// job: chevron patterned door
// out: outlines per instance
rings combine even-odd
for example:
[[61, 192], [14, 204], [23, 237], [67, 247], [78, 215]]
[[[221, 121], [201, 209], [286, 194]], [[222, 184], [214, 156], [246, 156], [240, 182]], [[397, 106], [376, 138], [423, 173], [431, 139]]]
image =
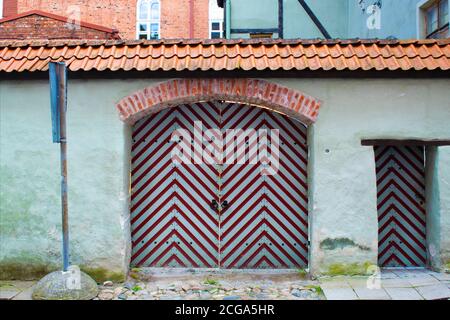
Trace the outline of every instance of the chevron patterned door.
[[[225, 268], [294, 268], [307, 266], [307, 241], [308, 237], [306, 168], [307, 162], [306, 129], [303, 125], [282, 115], [264, 109], [234, 104], [225, 104], [222, 113], [222, 131], [237, 128], [244, 130], [240, 134], [247, 135], [247, 139], [236, 140], [246, 145], [246, 157], [243, 161], [225, 165], [222, 174], [221, 183], [221, 201], [228, 203], [221, 213], [221, 266]], [[278, 171], [272, 175], [262, 175], [263, 161], [252, 164], [256, 159], [256, 150], [260, 161], [261, 151], [276, 143], [280, 147]], [[259, 133], [258, 138], [252, 135], [252, 129], [257, 130], [266, 129], [270, 137], [264, 140]], [[279, 141], [274, 141], [273, 136], [268, 132], [272, 129], [279, 130]]]
[[193, 165], [182, 163], [178, 165], [172, 161], [171, 152], [181, 144], [189, 142], [181, 138], [171, 141], [172, 133], [178, 129], [185, 129], [194, 137], [194, 121], [201, 121], [206, 128], [218, 128], [219, 108], [214, 105], [205, 106], [197, 104], [190, 106], [181, 106], [170, 108], [142, 120], [134, 126], [132, 154], [132, 197], [131, 201], [132, 259], [132, 266], [179, 267], [218, 267], [219, 247], [219, 217], [211, 207], [211, 200], [218, 200], [218, 172], [214, 166], [200, 163]]
[[376, 146], [375, 152], [377, 172], [378, 198], [379, 238], [379, 265], [386, 267], [424, 267], [426, 263], [426, 227], [425, 196], [425, 165], [424, 148], [420, 146]]
[[[131, 220], [132, 236], [132, 266], [179, 267], [266, 268], [294, 268], [307, 266], [308, 246], [308, 227], [306, 170], [307, 162], [306, 129], [303, 125], [282, 115], [259, 108], [231, 103], [209, 102], [170, 108], [141, 120], [133, 127]], [[195, 148], [191, 164], [173, 162], [172, 153], [189, 141], [201, 145], [204, 153], [219, 163], [207, 164], [203, 161], [194, 162], [202, 157]], [[227, 148], [227, 131], [238, 129], [233, 149]], [[274, 174], [265, 175], [269, 163], [267, 158], [279, 163]], [[197, 136], [193, 125], [197, 120], [202, 122], [203, 136]], [[174, 139], [172, 134], [177, 128], [189, 131], [190, 137], [180, 135]], [[271, 146], [279, 147], [279, 159], [271, 157]], [[233, 163], [226, 162], [231, 150], [238, 151]], [[279, 140], [275, 139], [270, 130], [278, 130]], [[239, 154], [238, 145], [245, 145], [244, 154]], [[258, 134], [262, 128], [267, 134], [262, 136]], [[219, 147], [218, 141], [224, 142], [223, 148]], [[261, 161], [261, 150], [266, 152]], [[246, 136], [246, 129], [253, 133]]]

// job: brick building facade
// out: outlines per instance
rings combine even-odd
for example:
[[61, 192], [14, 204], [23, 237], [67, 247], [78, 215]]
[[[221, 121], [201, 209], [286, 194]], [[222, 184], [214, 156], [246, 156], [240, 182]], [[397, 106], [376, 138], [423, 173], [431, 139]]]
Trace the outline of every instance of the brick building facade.
[[161, 3], [161, 38], [209, 38], [208, 14], [209, 2], [208, 0], [184, 0], [180, 1], [162, 0]]
[[119, 39], [117, 30], [107, 28], [89, 23], [70, 21], [65, 17], [36, 10], [25, 13], [12, 16], [12, 18], [4, 18], [0, 24], [0, 39], [39, 39], [44, 37], [50, 39], [96, 39], [100, 40]]
[[[137, 20], [138, 16], [138, 8], [143, 0], [92, 1], [86, 0], [3, 0], [3, 18], [6, 18], [33, 10], [38, 10], [81, 21], [102, 26], [106, 28], [114, 29], [119, 31], [119, 36], [123, 39], [136, 39], [138, 36]], [[209, 0], [158, 0], [159, 8], [159, 27], [158, 38], [209, 38], [209, 16], [208, 11]], [[34, 25], [30, 20], [30, 28]]]
[[6, 17], [17, 14], [18, 12], [18, 7], [17, 9], [18, 3], [18, 1], [16, 0], [2, 0], [4, 1], [0, 1], [0, 4], [3, 3], [2, 8], [2, 17]]

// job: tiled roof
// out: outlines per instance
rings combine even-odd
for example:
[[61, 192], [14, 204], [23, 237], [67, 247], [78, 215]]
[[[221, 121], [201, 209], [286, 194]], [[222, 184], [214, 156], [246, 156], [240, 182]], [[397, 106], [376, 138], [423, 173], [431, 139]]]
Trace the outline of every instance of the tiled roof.
[[113, 71], [122, 70], [154, 71], [209, 70], [221, 71], [226, 70], [337, 70], [363, 71], [372, 70], [450, 70], [450, 39], [440, 40], [401, 41], [383, 40], [256, 40], [175, 40], [153, 41], [103, 41], [93, 40], [81, 41], [77, 40], [15, 41], [0, 41], [0, 71], [12, 72], [35, 71], [47, 71], [49, 61], [65, 61], [71, 71], [109, 70]]

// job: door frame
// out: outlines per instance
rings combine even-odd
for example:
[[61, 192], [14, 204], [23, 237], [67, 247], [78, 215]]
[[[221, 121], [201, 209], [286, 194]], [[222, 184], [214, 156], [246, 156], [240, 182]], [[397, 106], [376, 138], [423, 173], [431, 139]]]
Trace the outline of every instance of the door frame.
[[[298, 90], [284, 86], [272, 81], [252, 78], [181, 78], [157, 82], [152, 81], [151, 85], [140, 90], [133, 91], [118, 101], [115, 106], [120, 118], [124, 124], [124, 133], [126, 138], [124, 147], [128, 156], [125, 160], [124, 171], [125, 190], [122, 196], [125, 214], [123, 218], [123, 227], [127, 241], [124, 245], [125, 258], [124, 263], [125, 270], [129, 270], [131, 259], [131, 242], [130, 209], [131, 179], [130, 173], [131, 167], [131, 128], [134, 123], [147, 115], [175, 105], [186, 103], [193, 103], [212, 100], [221, 100], [248, 104], [278, 112], [301, 122], [307, 126], [308, 148], [308, 185], [311, 186], [312, 176], [311, 170], [313, 165], [310, 160], [311, 154], [311, 143], [313, 136], [313, 125], [317, 121], [323, 101]], [[310, 213], [308, 217], [308, 271], [311, 267], [312, 259], [311, 238], [313, 226], [312, 207], [312, 188], [308, 188], [308, 195], [309, 202], [308, 209]]]
[[426, 222], [426, 267], [439, 272], [442, 268], [442, 263], [440, 256], [440, 241], [439, 237], [441, 230], [439, 219], [441, 213], [439, 207], [435, 204], [439, 202], [437, 190], [438, 184], [438, 166], [439, 162], [438, 157], [439, 147], [450, 146], [450, 140], [446, 139], [425, 139], [407, 138], [401, 139], [371, 138], [371, 139], [361, 139], [361, 145], [373, 147], [377, 145], [396, 146], [424, 146], [425, 150], [425, 180]]

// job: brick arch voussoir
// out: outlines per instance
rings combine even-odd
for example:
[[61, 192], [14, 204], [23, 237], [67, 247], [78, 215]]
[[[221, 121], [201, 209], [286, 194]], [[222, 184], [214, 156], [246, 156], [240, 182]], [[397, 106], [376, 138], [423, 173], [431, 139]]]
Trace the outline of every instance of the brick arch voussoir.
[[298, 120], [307, 125], [314, 123], [317, 119], [321, 104], [320, 100], [293, 89], [265, 80], [253, 79], [242, 79], [175, 79], [142, 89], [122, 99], [116, 106], [123, 121], [131, 125], [146, 116], [177, 105], [194, 103], [203, 101], [220, 100], [254, 105], [282, 113]]

